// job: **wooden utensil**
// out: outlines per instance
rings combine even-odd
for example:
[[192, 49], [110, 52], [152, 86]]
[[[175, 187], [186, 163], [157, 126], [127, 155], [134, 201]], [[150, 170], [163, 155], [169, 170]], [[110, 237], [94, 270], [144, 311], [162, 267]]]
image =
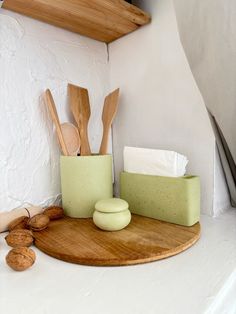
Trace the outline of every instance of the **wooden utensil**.
[[97, 228], [91, 219], [78, 219], [66, 217], [59, 220], [51, 221], [48, 228], [40, 232], [34, 232], [35, 244], [37, 248], [49, 255], [64, 261], [86, 265], [107, 266], [129, 265], [149, 262], [154, 261], [178, 254], [192, 246], [200, 238], [200, 224], [198, 223], [190, 227], [186, 227], [165, 222], [136, 215], [132, 215], [132, 220], [128, 227], [118, 232], [105, 232]]
[[100, 147], [99, 154], [104, 156], [107, 152], [108, 145], [109, 133], [111, 126], [116, 114], [118, 106], [119, 90], [119, 88], [118, 88], [107, 96], [105, 99], [102, 116], [103, 128], [103, 134], [102, 141]]
[[46, 98], [46, 102], [53, 121], [55, 125], [56, 129], [56, 131], [61, 149], [64, 155], [67, 156], [69, 155], [64, 138], [61, 128], [61, 127], [55, 104], [51, 93], [49, 89], [47, 89], [45, 93]]
[[80, 135], [81, 145], [80, 153], [82, 156], [91, 155], [91, 152], [88, 137], [87, 129], [90, 116], [91, 112], [90, 111], [90, 106], [89, 99], [88, 90], [84, 88], [70, 84], [68, 84], [68, 88], [70, 101], [70, 107], [75, 120], [78, 126]]
[[66, 123], [61, 124], [61, 128], [64, 139], [68, 152], [69, 156], [77, 156], [79, 152], [80, 148], [80, 138], [78, 130], [75, 126], [71, 123], [66, 122]]

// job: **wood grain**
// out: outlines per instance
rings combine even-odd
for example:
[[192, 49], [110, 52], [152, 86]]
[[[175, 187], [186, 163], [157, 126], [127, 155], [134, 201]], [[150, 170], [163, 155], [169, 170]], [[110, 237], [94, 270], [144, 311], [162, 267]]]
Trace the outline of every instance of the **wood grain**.
[[71, 123], [67, 122], [62, 124], [61, 123], [61, 128], [64, 140], [65, 141], [69, 156], [77, 156], [80, 150], [80, 137], [78, 129]]
[[107, 154], [108, 145], [109, 133], [114, 119], [117, 112], [118, 107], [119, 89], [117, 89], [111, 93], [105, 98], [102, 116], [103, 128], [103, 135], [100, 147], [99, 154], [103, 155]]
[[88, 90], [84, 88], [70, 84], [68, 84], [68, 88], [70, 105], [71, 111], [77, 124], [79, 132], [81, 144], [80, 152], [81, 156], [87, 156], [91, 155], [91, 151], [89, 143], [88, 134], [88, 124], [91, 113], [90, 108], [90, 106]]
[[107, 266], [117, 266], [137, 264], [155, 261], [175, 255], [191, 247], [200, 238], [200, 224], [198, 223], [191, 227], [185, 227], [164, 222], [149, 218], [133, 215], [132, 220], [129, 226], [122, 230], [117, 232], [106, 232], [99, 229], [93, 224], [92, 219], [76, 219], [67, 217], [50, 223], [49, 228], [40, 232], [34, 232], [35, 244], [40, 250], [51, 256], [64, 261], [86, 265]]
[[55, 125], [58, 138], [61, 149], [64, 155], [67, 156], [69, 155], [66, 145], [61, 128], [61, 127], [55, 104], [53, 97], [50, 90], [48, 88], [45, 93], [46, 103], [50, 113], [52, 120]]
[[150, 21], [150, 16], [145, 12], [123, 0], [65, 0], [5, 0], [2, 7], [31, 17], [68, 30], [79, 33], [94, 39], [108, 43], [122, 36], [135, 30], [140, 26], [146, 24]]

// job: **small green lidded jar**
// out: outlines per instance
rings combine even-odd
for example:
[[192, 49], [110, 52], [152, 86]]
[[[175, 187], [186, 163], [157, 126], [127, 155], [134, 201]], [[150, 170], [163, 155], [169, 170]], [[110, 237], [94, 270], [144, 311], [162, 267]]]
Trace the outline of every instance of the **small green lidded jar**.
[[109, 198], [111, 199], [102, 200], [98, 201], [95, 205], [95, 210], [93, 216], [93, 220], [95, 225], [99, 228], [106, 231], [116, 231], [120, 230], [124, 228], [130, 223], [131, 219], [131, 214], [128, 208], [129, 206], [127, 202], [121, 199], [117, 198]]

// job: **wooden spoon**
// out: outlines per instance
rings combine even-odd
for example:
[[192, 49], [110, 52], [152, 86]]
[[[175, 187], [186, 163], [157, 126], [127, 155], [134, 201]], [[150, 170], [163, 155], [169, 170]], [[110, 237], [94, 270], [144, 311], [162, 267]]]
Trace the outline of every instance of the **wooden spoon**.
[[102, 116], [103, 128], [103, 135], [101, 144], [99, 152], [100, 155], [104, 155], [107, 154], [108, 142], [109, 137], [109, 133], [111, 126], [116, 114], [118, 108], [119, 88], [118, 88], [107, 96], [106, 96], [104, 104]]
[[56, 129], [56, 131], [61, 149], [64, 155], [67, 156], [69, 155], [64, 138], [61, 128], [61, 127], [55, 104], [51, 93], [49, 89], [47, 89], [45, 93], [46, 98], [46, 102], [53, 121], [55, 125]]
[[70, 156], [77, 156], [79, 152], [80, 148], [80, 138], [78, 130], [75, 126], [71, 123], [66, 122], [66, 123], [61, 124], [61, 128], [66, 145], [68, 152]]
[[68, 84], [68, 88], [70, 101], [70, 107], [75, 120], [78, 126], [80, 135], [81, 145], [80, 153], [82, 156], [91, 155], [91, 152], [88, 137], [87, 129], [90, 116], [91, 112], [90, 111], [90, 106], [89, 99], [88, 90], [84, 88], [70, 84]]

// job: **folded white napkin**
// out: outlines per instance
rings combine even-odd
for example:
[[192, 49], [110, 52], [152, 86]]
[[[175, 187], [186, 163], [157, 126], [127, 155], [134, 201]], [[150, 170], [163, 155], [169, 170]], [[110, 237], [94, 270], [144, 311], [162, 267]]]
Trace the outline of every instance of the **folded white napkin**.
[[133, 147], [124, 147], [124, 171], [134, 173], [163, 176], [176, 177], [183, 176], [186, 172], [186, 168], [188, 161], [187, 157], [176, 152], [172, 151], [152, 149], [139, 148]]

